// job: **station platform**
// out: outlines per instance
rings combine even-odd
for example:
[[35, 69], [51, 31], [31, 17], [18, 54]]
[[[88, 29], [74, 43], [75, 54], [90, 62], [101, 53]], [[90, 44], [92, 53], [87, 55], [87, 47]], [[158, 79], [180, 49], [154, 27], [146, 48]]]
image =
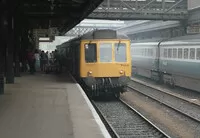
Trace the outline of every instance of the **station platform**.
[[38, 73], [34, 75], [25, 74], [21, 77], [16, 79], [14, 84], [5, 84], [5, 94], [0, 96], [0, 137], [3, 138], [110, 138], [110, 136], [102, 122], [92, 106], [90, 102], [81, 88], [73, 79], [69, 74], [58, 76]]

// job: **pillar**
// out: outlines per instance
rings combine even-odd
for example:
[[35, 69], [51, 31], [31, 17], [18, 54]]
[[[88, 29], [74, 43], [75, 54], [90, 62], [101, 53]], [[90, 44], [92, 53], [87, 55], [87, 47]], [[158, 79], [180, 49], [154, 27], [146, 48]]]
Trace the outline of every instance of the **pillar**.
[[0, 48], [0, 95], [3, 94], [4, 94], [4, 59], [2, 51], [4, 51], [3, 47], [4, 48], [2, 45]]
[[7, 49], [6, 64], [6, 83], [9, 84], [13, 84], [14, 82], [14, 67], [13, 69], [14, 61], [13, 63], [14, 59], [13, 61], [14, 55], [14, 18], [12, 13], [12, 9], [9, 9], [9, 11], [7, 15], [8, 25], [7, 29], [8, 33], [7, 42]]
[[5, 59], [5, 51], [6, 41], [5, 41], [7, 34], [6, 32], [7, 24], [5, 13], [4, 11], [1, 11], [0, 18], [0, 40], [1, 44], [0, 49], [0, 95], [3, 94], [4, 94], [4, 72], [5, 68], [4, 65], [5, 61], [4, 63]]
[[14, 31], [14, 35], [15, 49], [14, 47], [15, 51], [14, 49], [15, 53], [14, 55], [15, 59], [15, 67], [14, 69], [15, 77], [19, 77], [21, 76], [20, 73], [20, 50], [21, 46], [20, 42], [21, 38], [20, 40], [21, 35], [20, 28], [21, 30], [20, 22], [18, 22], [20, 17], [19, 15], [18, 17], [18, 13], [15, 17], [14, 28], [15, 28]]

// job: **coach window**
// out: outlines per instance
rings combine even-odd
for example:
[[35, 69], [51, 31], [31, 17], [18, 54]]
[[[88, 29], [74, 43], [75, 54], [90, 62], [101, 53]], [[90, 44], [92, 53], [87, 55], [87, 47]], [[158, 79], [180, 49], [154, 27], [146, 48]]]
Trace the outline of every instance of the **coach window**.
[[143, 47], [141, 50], [141, 56], [145, 56], [145, 49]]
[[175, 48], [173, 48], [173, 58], [177, 58], [177, 49]]
[[182, 59], [182, 48], [178, 48], [178, 58], [181, 59]]
[[184, 59], [188, 59], [188, 52], [189, 54], [188, 50], [189, 52], [188, 48], [184, 48]]
[[170, 49], [172, 48], [168, 49], [168, 58], [172, 58], [172, 49]]
[[150, 53], [151, 57], [153, 57], [154, 51], [153, 53], [153, 48], [151, 48]]
[[148, 54], [148, 48], [145, 48], [145, 55], [147, 58]]
[[90, 63], [97, 62], [96, 46], [96, 44], [95, 43], [91, 43], [89, 44], [85, 44], [85, 59], [86, 63]]
[[164, 49], [164, 58], [167, 58], [167, 49]]
[[152, 48], [148, 48], [148, 57], [152, 57], [153, 55], [153, 53], [152, 50], [153, 52]]
[[112, 43], [100, 43], [100, 62], [112, 62]]
[[126, 44], [124, 43], [115, 43], [115, 62], [127, 62], [126, 51]]
[[195, 48], [190, 48], [190, 59], [195, 59]]
[[197, 48], [196, 51], [196, 59], [199, 60], [200, 60], [200, 48]]

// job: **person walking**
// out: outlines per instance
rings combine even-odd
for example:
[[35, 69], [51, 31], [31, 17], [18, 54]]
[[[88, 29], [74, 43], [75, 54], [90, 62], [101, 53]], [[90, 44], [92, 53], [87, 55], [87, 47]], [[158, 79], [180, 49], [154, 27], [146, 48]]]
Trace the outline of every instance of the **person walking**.
[[31, 70], [29, 70], [31, 74], [34, 74], [35, 72], [35, 57], [32, 51], [30, 50], [28, 50], [27, 58], [30, 69]]

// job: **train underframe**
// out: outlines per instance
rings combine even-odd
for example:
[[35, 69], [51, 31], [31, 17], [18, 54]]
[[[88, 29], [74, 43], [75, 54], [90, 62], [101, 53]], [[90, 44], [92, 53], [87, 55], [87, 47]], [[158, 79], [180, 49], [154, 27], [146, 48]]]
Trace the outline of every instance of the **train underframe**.
[[175, 88], [176, 86], [181, 87], [186, 89], [195, 91], [200, 92], [199, 88], [200, 84], [200, 83], [199, 79], [194, 78], [186, 76], [186, 75], [175, 73], [171, 74], [173, 73], [162, 72], [157, 70], [153, 70], [147, 69], [138, 68], [133, 70], [133, 74], [137, 74], [137, 75], [145, 77], [151, 79], [160, 83], [161, 84], [166, 84], [170, 86], [171, 88]]
[[104, 96], [114, 96], [118, 98], [120, 97], [120, 93], [123, 93], [127, 91], [127, 85], [130, 80], [130, 78], [125, 76], [117, 77], [114, 78], [110, 77], [102, 77], [96, 78], [89, 76], [90, 77], [82, 78], [82, 79], [84, 83], [87, 90], [87, 94], [92, 98]]

